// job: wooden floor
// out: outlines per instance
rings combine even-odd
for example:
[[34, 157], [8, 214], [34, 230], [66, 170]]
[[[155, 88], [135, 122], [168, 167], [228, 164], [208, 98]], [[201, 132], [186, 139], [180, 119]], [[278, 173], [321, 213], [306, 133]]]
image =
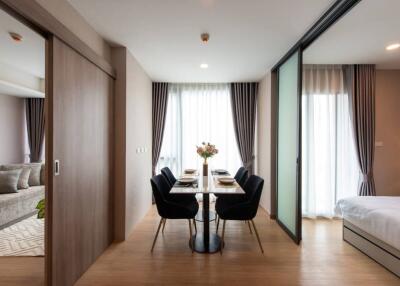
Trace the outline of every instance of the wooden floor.
[[44, 286], [44, 257], [0, 257], [0, 286]]
[[319, 220], [303, 220], [303, 243], [299, 246], [294, 244], [273, 220], [269, 219], [264, 211], [260, 210], [255, 221], [261, 236], [265, 254], [261, 254], [254, 234], [250, 234], [247, 224], [240, 222], [227, 222], [226, 231], [226, 245], [223, 255], [218, 254], [208, 255], [191, 253], [188, 246], [189, 229], [186, 221], [167, 221], [164, 235], [160, 236], [153, 253], [150, 252], [151, 245], [159, 220], [155, 207], [137, 227], [126, 242], [112, 245], [83, 276], [78, 282], [78, 286], [93, 285], [99, 286], [106, 285], [260, 285], [356, 285], [362, 286], [373, 285], [400, 285], [400, 279], [342, 240], [341, 221]]

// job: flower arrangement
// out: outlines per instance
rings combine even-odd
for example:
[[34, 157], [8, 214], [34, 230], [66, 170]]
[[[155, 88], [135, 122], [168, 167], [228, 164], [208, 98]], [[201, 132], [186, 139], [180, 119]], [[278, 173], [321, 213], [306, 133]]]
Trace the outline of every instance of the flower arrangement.
[[197, 154], [203, 158], [204, 158], [204, 164], [207, 164], [207, 159], [213, 156], [218, 153], [218, 149], [215, 148], [215, 145], [213, 145], [209, 143], [202, 142], [202, 146], [196, 146], [197, 148]]

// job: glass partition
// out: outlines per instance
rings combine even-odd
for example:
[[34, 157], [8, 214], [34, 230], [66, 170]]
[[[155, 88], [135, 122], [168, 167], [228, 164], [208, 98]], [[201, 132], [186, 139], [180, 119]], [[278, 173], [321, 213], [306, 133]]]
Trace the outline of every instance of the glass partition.
[[297, 244], [301, 238], [301, 216], [299, 216], [300, 200], [300, 191], [299, 178], [301, 178], [298, 165], [300, 161], [299, 146], [300, 113], [299, 102], [299, 81], [301, 78], [301, 73], [299, 76], [299, 67], [301, 64], [301, 59], [299, 56], [300, 51], [295, 53], [284, 63], [278, 68], [278, 109], [277, 172], [277, 216], [278, 222]]

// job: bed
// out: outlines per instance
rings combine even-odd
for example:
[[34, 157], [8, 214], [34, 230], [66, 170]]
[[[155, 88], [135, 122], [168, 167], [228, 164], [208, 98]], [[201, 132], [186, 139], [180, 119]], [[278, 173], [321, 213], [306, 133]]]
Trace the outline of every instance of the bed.
[[336, 206], [336, 214], [343, 216], [343, 239], [400, 277], [400, 197], [355, 197], [339, 200]]

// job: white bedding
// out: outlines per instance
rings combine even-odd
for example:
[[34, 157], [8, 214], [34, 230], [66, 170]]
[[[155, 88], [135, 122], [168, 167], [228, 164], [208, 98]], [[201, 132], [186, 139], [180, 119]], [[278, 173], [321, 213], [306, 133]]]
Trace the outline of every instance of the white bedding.
[[335, 208], [335, 212], [351, 223], [373, 236], [394, 247], [400, 250], [400, 197], [384, 197], [377, 196], [375, 197], [353, 197], [339, 200]]

